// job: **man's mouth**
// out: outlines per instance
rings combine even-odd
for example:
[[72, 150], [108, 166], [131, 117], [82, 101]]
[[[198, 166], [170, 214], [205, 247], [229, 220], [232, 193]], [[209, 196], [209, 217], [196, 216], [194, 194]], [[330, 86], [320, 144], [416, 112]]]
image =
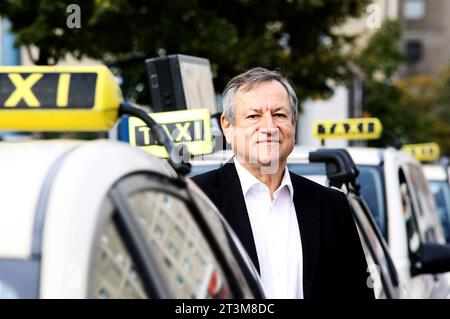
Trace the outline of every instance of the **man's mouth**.
[[279, 142], [279, 140], [261, 140], [256, 142], [258, 143], [257, 144], [263, 143], [270, 144], [268, 143], [276, 144], [274, 143], [278, 144]]

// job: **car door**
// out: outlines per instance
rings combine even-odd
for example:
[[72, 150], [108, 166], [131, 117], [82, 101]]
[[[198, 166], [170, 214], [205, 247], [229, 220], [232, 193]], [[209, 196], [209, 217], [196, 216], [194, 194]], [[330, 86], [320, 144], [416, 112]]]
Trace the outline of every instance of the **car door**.
[[435, 281], [432, 275], [425, 274], [419, 275], [414, 274], [413, 269], [415, 263], [419, 261], [419, 255], [421, 244], [429, 240], [433, 240], [434, 234], [432, 230], [427, 226], [428, 222], [424, 219], [425, 213], [420, 205], [417, 196], [417, 192], [413, 190], [418, 187], [418, 182], [416, 176], [411, 174], [410, 168], [407, 164], [399, 166], [399, 186], [401, 193], [401, 199], [403, 210], [403, 214], [407, 238], [406, 238], [409, 260], [409, 268], [408, 277], [404, 279], [408, 284], [408, 290], [412, 292], [412, 297], [417, 298], [430, 298], [434, 289]]
[[376, 223], [366, 205], [361, 198], [353, 194], [349, 194], [348, 196], [358, 230], [368, 266], [367, 270], [368, 274], [367, 284], [374, 289], [376, 299], [395, 299], [402, 298], [406, 296], [405, 288], [400, 286], [398, 279], [398, 275], [386, 244], [380, 230], [377, 227]]
[[[430, 190], [424, 174], [421, 168], [413, 164], [408, 164], [408, 168], [411, 178], [412, 186], [411, 190], [418, 210], [417, 219], [418, 226], [421, 234], [421, 243], [431, 243], [446, 244], [445, 236], [434, 201], [433, 196]], [[432, 288], [431, 297], [436, 298], [447, 298], [450, 292], [450, 273], [441, 273], [443, 274], [426, 275], [427, 278], [430, 278]]]

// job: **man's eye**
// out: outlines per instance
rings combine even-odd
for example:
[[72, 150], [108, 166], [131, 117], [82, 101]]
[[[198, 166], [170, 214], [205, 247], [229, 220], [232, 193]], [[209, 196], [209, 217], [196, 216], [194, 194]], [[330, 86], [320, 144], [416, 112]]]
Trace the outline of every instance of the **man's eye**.
[[285, 118], [287, 116], [285, 114], [281, 113], [277, 113], [273, 115], [276, 117], [281, 117]]
[[247, 118], [250, 119], [254, 119], [258, 117], [258, 115], [256, 114], [251, 114], [253, 115], [248, 115]]

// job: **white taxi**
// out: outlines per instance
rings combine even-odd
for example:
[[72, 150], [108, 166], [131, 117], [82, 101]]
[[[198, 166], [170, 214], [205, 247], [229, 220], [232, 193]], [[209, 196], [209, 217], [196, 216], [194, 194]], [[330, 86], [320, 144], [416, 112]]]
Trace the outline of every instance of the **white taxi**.
[[441, 157], [440, 146], [436, 143], [432, 142], [430, 143], [410, 144], [402, 146], [402, 149], [415, 157], [419, 161], [423, 163], [422, 165], [425, 176], [429, 183], [430, 188], [435, 200], [440, 220], [445, 233], [446, 241], [450, 244], [450, 194], [448, 164], [448, 159], [444, 157]]
[[[377, 225], [376, 230], [366, 230], [360, 227], [360, 234], [379, 231], [384, 239], [372, 239], [370, 243], [374, 243], [381, 248], [385, 240], [389, 248], [389, 254], [396, 268], [385, 276], [395, 283], [395, 273], [398, 272], [398, 282], [399, 296], [411, 298], [450, 298], [450, 277], [446, 272], [450, 271], [450, 246], [445, 245], [445, 238], [443, 229], [437, 214], [435, 204], [420, 164], [408, 154], [392, 148], [383, 149], [350, 147], [346, 149], [350, 154], [359, 171], [358, 178], [361, 196], [367, 204], [370, 211]], [[311, 163], [305, 160], [305, 152], [312, 152], [315, 148], [296, 146], [288, 159], [288, 166], [291, 171], [325, 185], [328, 183], [325, 163]], [[230, 159], [233, 155], [230, 150], [223, 150], [210, 155], [202, 156], [197, 160], [192, 162], [193, 168], [191, 174], [198, 174], [217, 167]], [[380, 260], [384, 260], [384, 264], [388, 264], [388, 258], [377, 257]], [[354, 211], [359, 210], [358, 205], [352, 204]], [[371, 255], [365, 254], [369, 265]]]
[[[123, 142], [102, 139], [91, 141], [67, 140], [0, 142], [0, 298], [264, 298], [257, 273], [236, 237], [204, 194], [188, 179], [176, 172], [181, 166], [155, 157]], [[143, 111], [122, 104], [121, 95], [112, 75], [106, 67], [0, 67], [0, 130], [64, 131], [104, 131], [110, 129], [123, 113], [140, 116]], [[150, 118], [143, 116], [144, 120], [157, 132], [157, 128]], [[171, 143], [156, 134], [155, 138], [163, 145]]]
[[[450, 282], [447, 274], [441, 274], [450, 270], [450, 247], [445, 245], [444, 233], [437, 214], [433, 198], [425, 178], [420, 164], [408, 154], [392, 148], [383, 149], [348, 147], [348, 151], [359, 169], [360, 174], [358, 178], [361, 186], [361, 194], [367, 203], [387, 243], [401, 282], [411, 298], [445, 298], [450, 297]], [[299, 165], [292, 165], [296, 162], [294, 154], [291, 160], [291, 169], [295, 172], [302, 174], [312, 174]]]

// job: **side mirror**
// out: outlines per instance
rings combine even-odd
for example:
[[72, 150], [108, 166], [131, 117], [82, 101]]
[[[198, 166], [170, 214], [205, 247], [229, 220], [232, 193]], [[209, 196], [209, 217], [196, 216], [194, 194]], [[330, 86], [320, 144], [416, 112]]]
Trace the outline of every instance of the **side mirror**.
[[416, 274], [433, 274], [442, 273], [450, 271], [450, 245], [446, 245], [431, 243], [423, 244], [419, 251], [419, 255], [417, 261], [413, 267], [413, 272]]

